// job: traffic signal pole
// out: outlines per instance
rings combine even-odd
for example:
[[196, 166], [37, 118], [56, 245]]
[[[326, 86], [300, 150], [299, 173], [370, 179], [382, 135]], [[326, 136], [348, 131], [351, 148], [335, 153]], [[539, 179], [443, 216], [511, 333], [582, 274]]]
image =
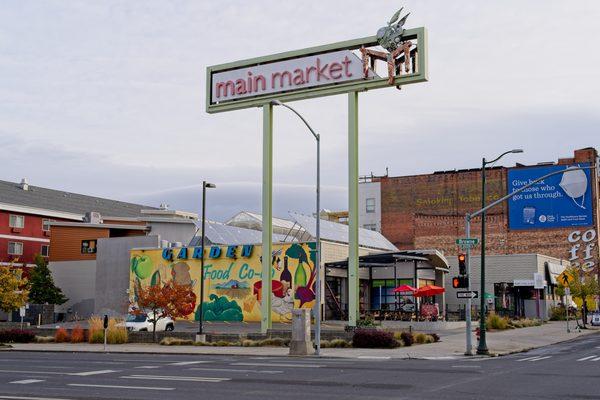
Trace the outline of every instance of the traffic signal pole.
[[[466, 313], [465, 311], [466, 323], [466, 348], [465, 355], [473, 355], [472, 350], [472, 333], [471, 314], [472, 300], [470, 296], [467, 298]], [[466, 273], [468, 284], [467, 289], [470, 293], [471, 290], [470, 269], [470, 259], [471, 247], [467, 245], [466, 252]], [[470, 240], [470, 232], [471, 218], [470, 214], [466, 214], [465, 219], [466, 225], [465, 230], [466, 238]]]

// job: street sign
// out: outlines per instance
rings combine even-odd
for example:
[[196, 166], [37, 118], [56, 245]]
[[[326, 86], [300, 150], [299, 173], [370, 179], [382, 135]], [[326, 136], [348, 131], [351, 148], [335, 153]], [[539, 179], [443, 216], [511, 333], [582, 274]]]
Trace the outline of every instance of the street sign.
[[469, 248], [475, 247], [478, 243], [478, 239], [476, 238], [458, 238], [460, 239], [456, 239], [456, 244], [462, 248], [464, 249]]
[[26, 315], [26, 308], [27, 307], [24, 306], [20, 307], [19, 311], [20, 317], [25, 317]]
[[570, 287], [566, 287], [565, 290], [565, 295], [569, 296], [571, 294]]
[[558, 276], [557, 280], [561, 285], [566, 287], [568, 286], [574, 281], [574, 277], [566, 271], [564, 271]]
[[470, 299], [478, 298], [478, 291], [458, 291], [456, 292], [457, 298], [466, 298], [464, 299], [472, 298]]

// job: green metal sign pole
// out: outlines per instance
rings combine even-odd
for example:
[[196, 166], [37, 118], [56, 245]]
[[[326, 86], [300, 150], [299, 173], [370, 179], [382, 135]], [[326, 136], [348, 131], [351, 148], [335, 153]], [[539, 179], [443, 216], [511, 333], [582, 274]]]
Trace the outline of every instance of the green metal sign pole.
[[270, 102], [263, 105], [263, 164], [262, 168], [263, 172], [262, 187], [262, 262], [261, 315], [261, 332], [265, 333], [272, 327], [271, 314], [271, 269], [272, 247], [272, 186], [273, 154], [273, 107]]
[[348, 218], [349, 232], [349, 244], [348, 273], [349, 295], [348, 322], [349, 326], [356, 326], [360, 315], [359, 299], [358, 230], [358, 180], [359, 182], [358, 170], [358, 91], [349, 92], [348, 103], [348, 158], [349, 172], [348, 176], [349, 180], [349, 214]]

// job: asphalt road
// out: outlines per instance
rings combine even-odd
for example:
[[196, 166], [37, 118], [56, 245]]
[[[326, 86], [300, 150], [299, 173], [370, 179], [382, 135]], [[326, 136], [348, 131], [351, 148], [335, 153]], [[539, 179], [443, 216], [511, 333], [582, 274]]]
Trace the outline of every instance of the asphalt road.
[[593, 335], [572, 342], [551, 346], [526, 353], [496, 358], [469, 358], [424, 360], [354, 359], [266, 357], [157, 355], [72, 353], [52, 353], [0, 351], [0, 399], [40, 400], [51, 399], [144, 399], [152, 398], [173, 399], [325, 399], [559, 399], [600, 399], [600, 335]]

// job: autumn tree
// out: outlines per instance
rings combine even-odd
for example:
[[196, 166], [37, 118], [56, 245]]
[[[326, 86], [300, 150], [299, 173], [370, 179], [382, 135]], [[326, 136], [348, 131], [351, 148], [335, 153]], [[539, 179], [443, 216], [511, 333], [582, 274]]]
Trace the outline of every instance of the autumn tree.
[[566, 272], [574, 278], [568, 284], [572, 297], [581, 299], [582, 303], [581, 315], [583, 328], [586, 328], [587, 316], [588, 311], [587, 306], [587, 300], [598, 294], [600, 290], [598, 282], [594, 276], [590, 274], [585, 274], [580, 268], [572, 266], [566, 269]]
[[139, 307], [138, 314], [145, 311], [153, 316], [150, 321], [153, 325], [153, 340], [156, 341], [156, 325], [159, 320], [168, 317], [175, 319], [184, 317], [190, 314], [190, 303], [192, 311], [196, 300], [196, 296], [193, 292], [191, 285], [179, 285], [172, 281], [164, 284], [151, 285], [146, 287], [139, 286], [137, 289], [137, 303]]
[[18, 276], [16, 269], [11, 265], [7, 266], [0, 266], [0, 309], [5, 312], [9, 313], [25, 305], [28, 297], [28, 292], [25, 288], [27, 282]]
[[36, 304], [55, 304], [59, 305], [64, 303], [68, 300], [63, 294], [61, 289], [55, 286], [51, 273], [44, 258], [40, 255], [36, 255], [35, 260], [36, 267], [33, 268], [29, 276], [29, 302]]

